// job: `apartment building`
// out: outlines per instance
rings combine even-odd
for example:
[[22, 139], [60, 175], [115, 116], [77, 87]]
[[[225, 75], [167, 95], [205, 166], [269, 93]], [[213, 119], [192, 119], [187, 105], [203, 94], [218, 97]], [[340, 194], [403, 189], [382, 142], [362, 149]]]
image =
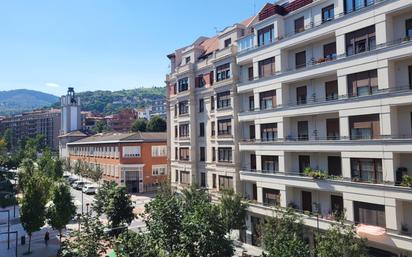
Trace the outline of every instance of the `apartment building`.
[[[358, 226], [358, 234], [368, 238], [371, 256], [412, 256], [412, 189], [401, 185], [403, 175], [412, 176], [412, 15], [412, 0], [294, 0], [266, 4], [255, 17], [227, 28], [212, 38], [200, 38], [191, 45], [177, 50], [168, 56], [171, 62], [171, 73], [167, 75], [168, 91], [168, 115], [171, 174], [172, 182], [178, 189], [194, 182], [213, 191], [230, 186], [251, 200], [247, 221], [247, 230], [242, 232], [242, 239], [247, 243], [259, 245], [256, 227], [263, 217], [272, 215], [275, 206], [292, 207], [301, 212], [306, 226], [326, 230], [334, 221], [334, 213], [346, 210], [346, 219]], [[313, 241], [312, 235], [308, 235], [308, 240]]]
[[118, 112], [118, 113], [111, 115], [105, 117], [108, 126], [110, 130], [111, 130], [119, 132], [129, 132], [134, 122], [138, 117], [138, 112], [134, 109], [123, 109]]
[[138, 193], [151, 191], [156, 189], [162, 181], [165, 181], [167, 177], [167, 160], [166, 133], [136, 132], [138, 133], [114, 133], [98, 134], [78, 140], [78, 141], [67, 143], [69, 158], [73, 165], [80, 160], [88, 163], [91, 167], [100, 166], [103, 172], [102, 180], [107, 181], [114, 181], [119, 184], [127, 187], [128, 192], [133, 193]]
[[29, 112], [25, 112], [21, 114], [5, 117], [0, 121], [0, 135], [3, 135], [6, 130], [9, 129], [11, 130], [12, 140], [11, 144], [14, 149], [18, 147], [20, 141], [26, 139], [34, 137], [38, 134], [44, 135], [46, 144], [50, 149], [54, 150], [58, 150], [58, 138], [60, 130], [60, 123], [61, 111], [58, 109], [52, 109], [48, 110], [38, 110]]

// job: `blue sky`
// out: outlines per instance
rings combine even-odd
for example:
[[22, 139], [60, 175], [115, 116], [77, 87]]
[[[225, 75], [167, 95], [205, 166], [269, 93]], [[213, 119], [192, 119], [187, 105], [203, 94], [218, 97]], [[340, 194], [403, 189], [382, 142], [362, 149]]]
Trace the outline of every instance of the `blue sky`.
[[32, 1], [14, 0], [0, 2], [0, 91], [21, 88], [33, 89], [58, 95], [64, 94], [68, 86], [74, 86], [79, 91], [103, 89], [114, 90], [142, 87], [163, 86], [169, 63], [166, 55], [176, 49], [191, 43], [200, 35], [211, 36], [218, 30], [247, 18], [254, 13], [254, 1], [257, 12], [267, 1], [259, 0], [160, 0], [156, 1], [126, 0], [40, 0]]

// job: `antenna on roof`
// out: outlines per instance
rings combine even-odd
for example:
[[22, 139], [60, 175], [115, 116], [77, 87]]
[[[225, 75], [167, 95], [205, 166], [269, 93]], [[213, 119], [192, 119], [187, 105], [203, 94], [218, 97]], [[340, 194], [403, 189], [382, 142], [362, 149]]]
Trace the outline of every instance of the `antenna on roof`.
[[252, 14], [253, 16], [256, 15], [256, 0], [252, 0], [253, 8], [253, 13]]
[[218, 35], [218, 31], [219, 32], [217, 27], [214, 27], [216, 35], [217, 33]]

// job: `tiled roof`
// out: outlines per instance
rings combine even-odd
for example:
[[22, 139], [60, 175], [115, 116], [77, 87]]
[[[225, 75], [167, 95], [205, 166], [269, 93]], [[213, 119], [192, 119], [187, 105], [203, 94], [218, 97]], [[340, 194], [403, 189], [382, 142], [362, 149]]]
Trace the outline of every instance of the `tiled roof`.
[[205, 54], [207, 54], [213, 52], [219, 48], [219, 41], [217, 36], [207, 39], [200, 44], [203, 48], [205, 51], [204, 55]]
[[77, 144], [98, 143], [110, 142], [110, 143], [126, 141], [146, 141], [150, 142], [155, 141], [166, 141], [166, 132], [134, 132], [132, 133], [101, 133], [85, 138], [79, 140], [71, 143], [69, 143], [73, 145]]

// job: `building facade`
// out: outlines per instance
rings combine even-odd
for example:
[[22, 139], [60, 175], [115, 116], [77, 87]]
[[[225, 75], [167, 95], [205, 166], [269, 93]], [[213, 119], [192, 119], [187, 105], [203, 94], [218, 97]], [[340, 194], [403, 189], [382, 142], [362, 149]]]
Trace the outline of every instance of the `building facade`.
[[3, 135], [6, 130], [9, 129], [11, 130], [12, 140], [11, 144], [14, 149], [18, 147], [21, 140], [35, 137], [38, 133], [44, 135], [46, 141], [46, 145], [52, 150], [57, 151], [59, 146], [58, 142], [58, 138], [60, 130], [60, 121], [61, 113], [59, 109], [52, 109], [50, 110], [38, 110], [30, 112], [26, 112], [21, 114], [8, 117], [4, 117], [0, 122], [0, 135]]
[[107, 181], [114, 181], [119, 184], [127, 187], [128, 192], [133, 193], [138, 193], [151, 191], [157, 188], [161, 182], [166, 180], [167, 176], [167, 158], [166, 133], [136, 132], [138, 133], [114, 133], [98, 134], [73, 142], [67, 144], [70, 160], [73, 166], [79, 160], [88, 163], [91, 167], [100, 166], [103, 172], [102, 180]]
[[134, 109], [122, 109], [124, 110], [120, 110], [117, 114], [110, 115], [105, 117], [109, 129], [113, 131], [122, 132], [129, 132], [134, 122], [138, 117], [138, 112]]
[[371, 256], [412, 256], [412, 189], [401, 185], [403, 176], [412, 176], [412, 4], [410, 0], [355, 1], [351, 0], [328, 0], [324, 1], [296, 0], [266, 4], [256, 16], [227, 28], [213, 38], [200, 38], [191, 45], [177, 50], [168, 56], [171, 62], [171, 73], [167, 75], [168, 97], [168, 136], [171, 152], [170, 156], [172, 184], [179, 188], [195, 183], [213, 191], [230, 186], [251, 200], [247, 221], [247, 230], [242, 233], [242, 239], [251, 244], [259, 244], [256, 227], [263, 217], [271, 215], [275, 206], [292, 207], [301, 212], [307, 226], [326, 230], [333, 221], [335, 213], [346, 209], [346, 220], [358, 225], [358, 233], [368, 238]]

